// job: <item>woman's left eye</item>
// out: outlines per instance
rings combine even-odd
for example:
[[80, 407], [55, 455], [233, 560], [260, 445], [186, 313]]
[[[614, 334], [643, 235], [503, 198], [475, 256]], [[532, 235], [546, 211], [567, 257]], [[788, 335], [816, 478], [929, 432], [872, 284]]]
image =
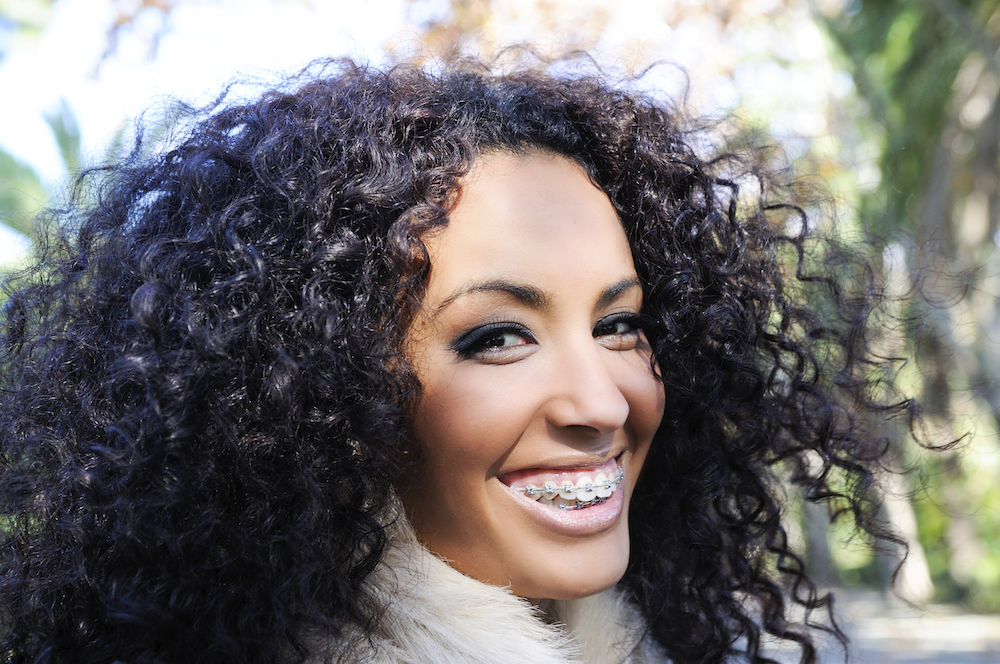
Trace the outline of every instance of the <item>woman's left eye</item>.
[[641, 337], [642, 327], [642, 321], [639, 315], [632, 313], [619, 313], [602, 318], [595, 326], [593, 330], [593, 336], [606, 346], [614, 350], [629, 350], [634, 349]]

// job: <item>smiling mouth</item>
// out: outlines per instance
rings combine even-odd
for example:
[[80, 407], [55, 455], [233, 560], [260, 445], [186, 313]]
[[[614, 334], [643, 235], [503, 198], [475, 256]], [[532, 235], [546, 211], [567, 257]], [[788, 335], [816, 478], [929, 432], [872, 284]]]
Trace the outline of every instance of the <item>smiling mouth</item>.
[[585, 509], [602, 503], [608, 500], [624, 479], [624, 472], [615, 459], [600, 468], [589, 471], [577, 472], [578, 476], [575, 481], [563, 471], [550, 478], [517, 486], [520, 482], [512, 483], [511, 488], [515, 491], [550, 508], [562, 510], [576, 510]]

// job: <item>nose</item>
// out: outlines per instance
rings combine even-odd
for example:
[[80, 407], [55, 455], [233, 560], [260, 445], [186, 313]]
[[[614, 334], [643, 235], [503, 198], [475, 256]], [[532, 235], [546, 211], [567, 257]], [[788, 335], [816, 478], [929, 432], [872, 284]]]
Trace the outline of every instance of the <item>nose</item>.
[[582, 352], [572, 352], [568, 349], [561, 354], [551, 376], [553, 389], [547, 408], [547, 417], [552, 425], [562, 428], [586, 428], [599, 435], [610, 434], [624, 426], [629, 416], [630, 406], [622, 387], [616, 379], [613, 363], [621, 360], [611, 352], [601, 349], [592, 343]]

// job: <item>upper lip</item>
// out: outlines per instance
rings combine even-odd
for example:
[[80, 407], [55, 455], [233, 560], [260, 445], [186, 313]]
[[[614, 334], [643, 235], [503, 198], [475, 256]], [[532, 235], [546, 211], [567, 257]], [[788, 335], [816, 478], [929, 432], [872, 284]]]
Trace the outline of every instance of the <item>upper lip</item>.
[[502, 473], [499, 478], [504, 484], [510, 484], [508, 479], [518, 474], [538, 472], [583, 471], [594, 470], [606, 464], [613, 459], [618, 459], [624, 453], [625, 449], [615, 449], [599, 456], [595, 456], [549, 459], [534, 465], [524, 467]]

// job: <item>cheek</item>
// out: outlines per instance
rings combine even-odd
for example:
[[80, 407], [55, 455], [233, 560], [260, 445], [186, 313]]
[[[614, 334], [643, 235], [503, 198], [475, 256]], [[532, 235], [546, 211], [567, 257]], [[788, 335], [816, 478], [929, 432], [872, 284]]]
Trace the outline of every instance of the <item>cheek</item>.
[[424, 458], [432, 464], [459, 470], [480, 472], [499, 460], [516, 438], [513, 432], [517, 425], [516, 411], [524, 405], [523, 392], [512, 388], [510, 377], [497, 379], [495, 368], [483, 367], [483, 371], [476, 370], [437, 372], [433, 380], [425, 380], [423, 394], [415, 420], [415, 438], [421, 447]]
[[617, 378], [618, 384], [629, 405], [629, 421], [638, 445], [648, 445], [662, 421], [665, 405], [665, 392], [663, 384], [655, 374], [647, 356], [639, 354], [626, 359], [625, 366]]

